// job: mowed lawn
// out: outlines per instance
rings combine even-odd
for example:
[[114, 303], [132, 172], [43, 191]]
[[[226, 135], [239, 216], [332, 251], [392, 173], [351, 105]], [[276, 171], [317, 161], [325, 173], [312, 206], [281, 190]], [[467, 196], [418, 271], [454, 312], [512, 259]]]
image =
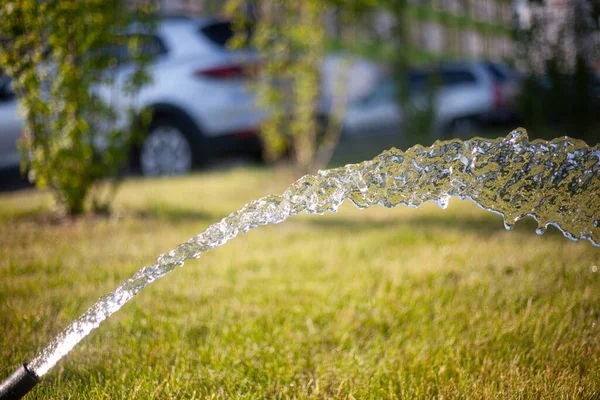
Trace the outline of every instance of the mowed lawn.
[[[552, 228], [542, 236], [535, 235], [533, 221], [521, 221], [513, 231], [506, 231], [499, 216], [480, 210], [470, 202], [453, 201], [445, 211], [430, 203], [419, 209], [375, 207], [362, 212], [347, 204], [336, 214], [298, 217], [275, 226], [260, 227], [191, 262], [148, 287], [91, 334], [47, 374], [29, 398], [71, 399], [337, 398], [373, 399], [386, 398], [600, 398], [600, 250], [587, 242], [572, 242]], [[99, 297], [109, 292], [144, 265], [256, 197], [283, 190], [291, 181], [288, 175], [267, 169], [236, 169], [161, 180], [129, 179], [118, 194], [112, 218], [89, 217], [70, 223], [53, 219], [50, 195], [30, 190], [0, 194], [0, 379], [6, 377], [21, 363], [26, 362]]]

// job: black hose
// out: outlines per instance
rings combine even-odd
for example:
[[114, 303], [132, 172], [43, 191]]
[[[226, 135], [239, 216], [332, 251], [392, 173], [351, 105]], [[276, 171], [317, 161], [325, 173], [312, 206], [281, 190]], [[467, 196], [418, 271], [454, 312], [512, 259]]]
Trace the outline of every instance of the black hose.
[[35, 372], [29, 370], [25, 364], [23, 364], [12, 374], [0, 384], [0, 400], [15, 400], [20, 399], [24, 396], [39, 383], [40, 379]]

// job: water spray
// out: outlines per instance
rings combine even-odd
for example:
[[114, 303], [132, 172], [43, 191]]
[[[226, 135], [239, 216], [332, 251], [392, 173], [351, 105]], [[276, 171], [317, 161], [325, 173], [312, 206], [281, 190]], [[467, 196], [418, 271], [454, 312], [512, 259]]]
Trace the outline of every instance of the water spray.
[[565, 137], [548, 142], [541, 140], [530, 142], [525, 129], [517, 129], [504, 138], [494, 140], [475, 138], [464, 142], [457, 139], [434, 143], [431, 147], [415, 146], [405, 152], [395, 149], [387, 150], [372, 160], [306, 175], [293, 184], [282, 195], [269, 195], [251, 202], [168, 253], [159, 256], [153, 265], [142, 268], [113, 292], [101, 298], [62, 332], [28, 364], [22, 366], [0, 386], [0, 400], [20, 398], [33, 388], [50, 369], [86, 336], [145, 287], [190, 259], [199, 258], [202, 253], [222, 245], [239, 234], [262, 225], [279, 223], [302, 212], [309, 214], [322, 214], [336, 211], [345, 200], [350, 200], [357, 208], [364, 209], [376, 204], [389, 208], [401, 205], [417, 207], [427, 201], [433, 201], [445, 209], [451, 196], [471, 200], [481, 208], [502, 215], [506, 229], [511, 229], [518, 220], [530, 216], [538, 222], [537, 234], [543, 234], [548, 226], [556, 226], [568, 239], [589, 241], [600, 247], [600, 149], [588, 146], [582, 141]]

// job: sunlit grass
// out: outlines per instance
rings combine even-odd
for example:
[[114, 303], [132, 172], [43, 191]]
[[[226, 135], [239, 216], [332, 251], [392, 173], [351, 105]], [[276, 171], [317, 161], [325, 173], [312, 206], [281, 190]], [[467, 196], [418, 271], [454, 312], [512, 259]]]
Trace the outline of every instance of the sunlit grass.
[[[523, 220], [513, 232], [504, 231], [500, 217], [480, 210], [469, 202], [452, 201], [447, 211], [430, 204], [416, 210], [406, 208], [357, 210], [346, 204], [338, 214], [298, 217], [277, 226], [260, 227], [207, 254], [148, 287], [85, 340], [43, 379], [31, 398], [49, 399], [146, 398], [503, 398], [595, 398], [600, 395], [600, 274], [600, 251], [587, 242], [573, 243], [554, 230], [537, 237], [533, 224]], [[114, 218], [86, 218], [72, 223], [49, 219], [50, 196], [27, 190], [0, 196], [0, 379], [8, 375], [19, 363], [26, 362], [86, 308], [141, 267], [250, 200], [283, 189], [291, 182], [289, 176], [267, 170], [235, 170], [162, 180], [131, 180], [124, 185], [115, 203]]]

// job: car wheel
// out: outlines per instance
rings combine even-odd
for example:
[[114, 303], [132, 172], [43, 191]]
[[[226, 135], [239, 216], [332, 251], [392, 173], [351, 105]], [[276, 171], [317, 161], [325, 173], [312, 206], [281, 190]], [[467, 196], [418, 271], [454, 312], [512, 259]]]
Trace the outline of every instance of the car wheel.
[[167, 120], [159, 120], [151, 124], [149, 131], [140, 149], [139, 157], [141, 173], [146, 176], [177, 175], [189, 173], [193, 165], [193, 158], [192, 147], [189, 139], [182, 128]]

